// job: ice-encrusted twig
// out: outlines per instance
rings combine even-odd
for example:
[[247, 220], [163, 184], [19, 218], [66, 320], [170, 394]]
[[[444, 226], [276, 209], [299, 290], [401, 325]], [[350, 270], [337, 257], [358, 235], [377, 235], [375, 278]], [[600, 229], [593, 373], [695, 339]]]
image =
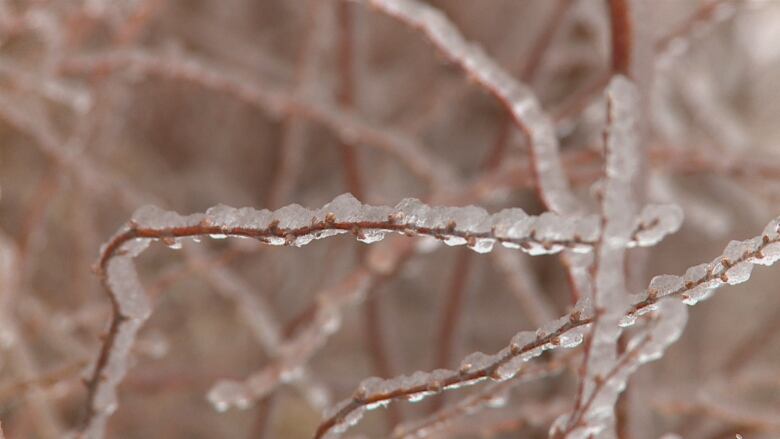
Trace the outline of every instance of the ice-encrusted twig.
[[[281, 329], [272, 314], [270, 305], [260, 296], [254, 293], [249, 285], [225, 268], [219, 267], [198, 272], [215, 290], [236, 303], [238, 312], [251, 330], [253, 336], [265, 350], [269, 357], [275, 359], [283, 355], [280, 351], [287, 348], [281, 333]], [[314, 408], [321, 408], [329, 403], [329, 396], [324, 386], [312, 379], [308, 371], [302, 366], [298, 366], [298, 377], [293, 384], [298, 391], [309, 403]], [[233, 396], [240, 401], [246, 400], [248, 404], [256, 398], [244, 398], [242, 392]], [[213, 401], [216, 407], [223, 407], [230, 402], [220, 398], [217, 402]]]
[[[597, 257], [592, 272], [593, 289], [591, 293], [596, 312], [592, 331], [586, 343], [579, 386], [572, 416], [567, 416], [568, 422], [559, 434], [560, 438], [567, 436], [583, 418], [594, 423], [585, 426], [596, 434], [614, 434], [614, 405], [591, 405], [585, 401], [592, 401], [601, 381], [617, 364], [617, 345], [621, 330], [618, 324], [630, 302], [626, 290], [625, 267], [625, 253], [632, 236], [633, 225], [637, 207], [634, 201], [635, 179], [639, 171], [640, 148], [637, 130], [638, 94], [632, 82], [621, 76], [615, 76], [607, 88], [607, 126], [605, 132], [605, 176], [601, 195], [602, 231], [596, 250]], [[592, 418], [584, 416], [591, 411], [598, 412], [601, 416]]]
[[524, 85], [520, 83], [504, 70], [478, 46], [466, 40], [442, 12], [427, 4], [413, 0], [355, 0], [368, 4], [414, 28], [420, 29], [437, 48], [448, 58], [457, 64], [473, 79], [501, 101], [510, 112], [514, 121], [527, 137], [533, 157], [532, 168], [540, 195], [550, 210], [563, 214], [570, 214], [580, 210], [579, 203], [572, 193], [560, 159], [558, 142], [552, 122], [542, 110], [534, 94]]
[[339, 309], [347, 302], [353, 302], [353, 296], [364, 294], [374, 280], [369, 271], [362, 269], [354, 272], [340, 283], [323, 291], [317, 296], [318, 304], [309, 324], [293, 338], [278, 345], [278, 350], [271, 363], [242, 381], [226, 380], [219, 381], [209, 392], [208, 399], [219, 412], [232, 408], [246, 409], [257, 400], [269, 394], [278, 384], [300, 379], [304, 377], [304, 365], [309, 359], [327, 340], [329, 336], [339, 328], [341, 319]]
[[[520, 332], [514, 336], [509, 346], [493, 355], [474, 353], [464, 359], [459, 370], [438, 370], [431, 373], [419, 372], [412, 375], [386, 380], [371, 378], [364, 381], [352, 397], [343, 401], [328, 413], [318, 429], [316, 437], [322, 437], [331, 432], [342, 432], [359, 421], [365, 410], [382, 406], [398, 399], [418, 400], [441, 391], [473, 384], [491, 378], [500, 381], [512, 378], [523, 366], [526, 361], [539, 355], [544, 351], [560, 347], [574, 347], [578, 345], [594, 320], [594, 312], [589, 298], [583, 298], [575, 307], [574, 311], [542, 327], [536, 332]], [[655, 276], [643, 292], [631, 296], [630, 305], [619, 323], [622, 328], [635, 325], [637, 317], [656, 310], [662, 298], [680, 298], [686, 305], [693, 305], [711, 295], [714, 290], [726, 284], [734, 285], [747, 281], [754, 265], [771, 265], [780, 260], [780, 216], [768, 223], [761, 235], [744, 241], [732, 241], [725, 249], [723, 253], [712, 261], [689, 268], [683, 276], [665, 275]]]
[[[508, 248], [516, 248], [533, 255], [557, 253], [564, 249], [587, 253], [596, 242], [600, 232], [598, 217], [594, 215], [568, 217], [547, 213], [537, 216], [529, 216], [520, 208], [509, 208], [491, 215], [480, 207], [432, 207], [412, 198], [404, 199], [394, 207], [365, 205], [349, 194], [343, 194], [320, 209], [313, 210], [294, 204], [273, 211], [244, 208], [238, 209], [222, 205], [210, 208], [206, 213], [183, 216], [151, 206], [139, 209], [127, 225], [108, 242], [101, 253], [101, 264], [127, 241], [136, 240], [145, 245], [151, 240], [161, 240], [170, 247], [178, 248], [182, 238], [205, 236], [220, 239], [228, 236], [250, 238], [272, 245], [304, 246], [313, 240], [350, 232], [360, 241], [370, 243], [382, 240], [387, 233], [433, 237], [451, 246], [464, 245], [479, 253], [489, 252], [497, 242]], [[642, 246], [653, 245], [665, 235], [676, 231], [681, 221], [679, 209], [673, 206], [658, 205], [646, 208], [641, 217], [631, 224], [631, 239], [626, 241], [628, 246]]]
[[441, 434], [451, 423], [460, 418], [471, 415], [486, 407], [498, 407], [506, 405], [509, 394], [513, 388], [521, 383], [557, 374], [564, 369], [565, 361], [561, 360], [553, 360], [549, 362], [536, 364], [521, 371], [518, 377], [512, 380], [488, 385], [483, 389], [435, 412], [431, 415], [425, 418], [397, 426], [393, 432], [392, 437], [397, 439], [404, 438], [420, 438], [429, 436], [433, 434]]
[[654, 320], [650, 322], [649, 329], [635, 336], [628, 342], [626, 351], [604, 371], [593, 384], [586, 399], [581, 406], [571, 414], [558, 419], [551, 429], [551, 438], [580, 437], [616, 438], [616, 432], [612, 429], [604, 427], [614, 421], [613, 408], [619, 395], [625, 388], [630, 375], [643, 364], [661, 358], [667, 347], [677, 340], [682, 333], [687, 321], [688, 310], [684, 304], [667, 299], [659, 303]]
[[405, 134], [386, 127], [379, 127], [340, 107], [313, 99], [303, 94], [291, 94], [271, 85], [258, 83], [256, 78], [234, 71], [224, 66], [215, 67], [215, 62], [201, 60], [193, 55], [178, 55], [174, 57], [166, 57], [147, 51], [122, 51], [116, 50], [87, 56], [73, 57], [63, 62], [60, 67], [66, 74], [81, 74], [93, 72], [116, 72], [126, 68], [137, 73], [187, 81], [225, 93], [264, 111], [271, 117], [279, 118], [285, 115], [294, 114], [327, 127], [343, 141], [352, 144], [374, 147], [398, 158], [412, 173], [433, 186], [441, 188], [453, 182], [455, 174], [446, 160], [432, 156], [427, 148]]

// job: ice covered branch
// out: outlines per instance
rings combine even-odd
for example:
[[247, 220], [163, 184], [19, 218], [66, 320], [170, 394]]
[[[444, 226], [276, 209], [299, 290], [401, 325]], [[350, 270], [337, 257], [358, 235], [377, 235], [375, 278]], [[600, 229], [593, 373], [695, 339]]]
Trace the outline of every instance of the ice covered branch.
[[666, 348], [678, 339], [682, 333], [687, 319], [687, 308], [680, 302], [665, 300], [660, 303], [648, 329], [632, 338], [628, 343], [628, 348], [614, 363], [593, 381], [585, 399], [572, 414], [560, 417], [551, 430], [551, 438], [576, 437], [596, 437], [610, 438], [616, 436], [614, 430], [604, 427], [614, 420], [614, 409], [618, 396], [625, 388], [630, 375], [643, 364], [661, 358]]
[[[582, 419], [583, 414], [595, 410], [591, 403], [603, 377], [618, 367], [617, 350], [621, 329], [618, 323], [630, 303], [626, 292], [625, 263], [626, 249], [631, 236], [637, 207], [634, 201], [635, 179], [639, 170], [640, 150], [636, 127], [638, 107], [638, 94], [633, 84], [622, 76], [615, 76], [607, 89], [607, 125], [604, 136], [606, 157], [602, 192], [600, 196], [603, 228], [596, 250], [597, 257], [592, 270], [592, 298], [596, 311], [592, 330], [586, 342], [579, 387], [574, 407], [574, 414], [568, 417], [569, 422], [560, 437], [568, 435]], [[614, 428], [614, 413], [613, 404], [596, 406], [600, 416], [583, 426], [596, 434], [606, 429], [608, 435]]]
[[506, 405], [512, 389], [521, 383], [557, 374], [563, 370], [565, 365], [565, 360], [561, 359], [544, 363], [540, 362], [523, 370], [520, 376], [510, 381], [493, 383], [453, 404], [442, 409], [423, 419], [401, 425], [394, 429], [392, 438], [421, 438], [446, 432], [450, 426], [460, 418], [471, 416], [485, 408], [491, 408], [502, 407]]

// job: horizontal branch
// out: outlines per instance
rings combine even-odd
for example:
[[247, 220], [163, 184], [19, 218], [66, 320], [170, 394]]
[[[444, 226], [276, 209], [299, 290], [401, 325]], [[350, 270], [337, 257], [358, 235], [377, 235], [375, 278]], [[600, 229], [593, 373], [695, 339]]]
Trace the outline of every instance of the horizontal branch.
[[[599, 235], [600, 223], [597, 215], [566, 217], [548, 213], [537, 216], [529, 216], [520, 208], [510, 208], [491, 215], [480, 207], [431, 207], [415, 199], [404, 199], [394, 207], [364, 205], [350, 194], [343, 194], [321, 209], [311, 210], [296, 204], [289, 205], [274, 211], [232, 207], [219, 205], [209, 209], [206, 213], [183, 216], [151, 206], [139, 209], [128, 224], [102, 248], [99, 268], [104, 267], [108, 258], [125, 242], [137, 239], [140, 245], [147, 245], [152, 240], [161, 240], [172, 248], [180, 248], [180, 238], [208, 236], [215, 239], [230, 237], [252, 238], [269, 245], [304, 246], [313, 240], [350, 232], [361, 242], [370, 243], [382, 240], [387, 233], [432, 237], [452, 246], [466, 245], [476, 252], [489, 252], [497, 242], [509, 248], [517, 248], [533, 255], [557, 253], [564, 249], [585, 252], [589, 251]], [[677, 230], [682, 220], [680, 208], [669, 205], [653, 205], [645, 209], [636, 224], [629, 246], [645, 246], [655, 244], [664, 236]]]

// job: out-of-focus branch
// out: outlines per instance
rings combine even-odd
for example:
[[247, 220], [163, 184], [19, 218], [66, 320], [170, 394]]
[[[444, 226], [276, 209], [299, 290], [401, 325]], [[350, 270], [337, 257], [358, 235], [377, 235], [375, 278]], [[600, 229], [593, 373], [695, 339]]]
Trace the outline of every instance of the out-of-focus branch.
[[215, 68], [213, 62], [204, 62], [192, 56], [167, 58], [143, 51], [114, 51], [96, 55], [69, 58], [61, 64], [60, 68], [64, 74], [83, 74], [88, 73], [107, 74], [116, 72], [123, 68], [138, 72], [172, 79], [187, 80], [204, 87], [217, 90], [263, 110], [271, 117], [279, 118], [286, 114], [294, 114], [328, 127], [346, 143], [370, 146], [384, 151], [400, 160], [413, 173], [423, 181], [434, 186], [442, 187], [453, 181], [454, 175], [446, 160], [433, 157], [428, 150], [413, 139], [401, 133], [385, 127], [378, 127], [350, 112], [345, 111], [333, 105], [316, 101], [307, 97], [279, 90], [268, 84], [258, 84], [257, 79], [223, 67]]

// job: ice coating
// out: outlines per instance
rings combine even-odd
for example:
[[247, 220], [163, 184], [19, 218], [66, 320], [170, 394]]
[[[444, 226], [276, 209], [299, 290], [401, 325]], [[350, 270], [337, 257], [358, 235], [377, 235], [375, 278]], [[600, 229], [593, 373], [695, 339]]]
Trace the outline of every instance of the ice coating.
[[613, 78], [607, 88], [607, 126], [605, 132], [605, 177], [601, 184], [601, 209], [603, 226], [597, 248], [597, 258], [593, 274], [594, 288], [592, 292], [593, 303], [599, 311], [594, 320], [590, 341], [583, 361], [580, 390], [573, 412], [560, 420], [554, 425], [555, 437], [581, 437], [582, 433], [595, 434], [614, 431], [614, 406], [610, 399], [602, 400], [601, 395], [608, 394], [617, 396], [618, 392], [600, 392], [603, 378], [618, 366], [617, 345], [622, 325], [629, 323], [623, 320], [630, 308], [631, 298], [626, 292], [625, 265], [625, 250], [633, 244], [632, 238], [642, 232], [643, 221], [638, 221], [637, 208], [633, 191], [636, 177], [639, 171], [640, 153], [637, 131], [638, 93], [633, 83], [625, 77], [618, 75]]
[[662, 240], [666, 235], [676, 232], [680, 227], [684, 217], [682, 209], [678, 205], [663, 204], [659, 205], [655, 204], [650, 204], [643, 208], [638, 218], [638, 223], [635, 227], [634, 242], [640, 246], [651, 246], [656, 244]]
[[206, 235], [216, 240], [230, 236], [255, 238], [269, 244], [303, 246], [312, 241], [343, 233], [352, 233], [360, 242], [373, 243], [381, 240], [389, 233], [399, 233], [436, 238], [448, 245], [465, 245], [479, 253], [490, 252], [498, 242], [506, 247], [517, 248], [534, 255], [555, 253], [568, 249], [578, 252], [589, 252], [600, 233], [600, 224], [598, 215], [574, 216], [563, 216], [548, 212], [538, 216], [529, 216], [522, 209], [510, 208], [491, 214], [477, 206], [451, 207], [430, 206], [416, 199], [404, 199], [394, 207], [365, 205], [350, 194], [343, 194], [319, 209], [311, 209], [295, 204], [289, 205], [274, 211], [216, 205], [204, 213], [185, 216], [150, 206], [143, 207], [134, 214], [129, 226], [118, 233], [115, 239], [130, 233], [147, 236], [146, 240], [161, 240], [171, 248], [181, 248], [181, 236], [199, 237]]
[[592, 302], [587, 298], [583, 298], [575, 306], [571, 313], [546, 325], [535, 332], [523, 331], [512, 337], [509, 345], [495, 354], [475, 352], [465, 357], [461, 362], [458, 370], [437, 369], [429, 373], [420, 371], [388, 379], [372, 377], [362, 381], [350, 399], [344, 400], [326, 413], [316, 437], [334, 437], [335, 431], [342, 432], [343, 420], [357, 410], [361, 415], [364, 411], [386, 406], [393, 400], [401, 398], [415, 402], [444, 390], [455, 389], [476, 384], [487, 379], [498, 382], [507, 381], [517, 376], [528, 362], [547, 350], [557, 348], [573, 348], [581, 343], [593, 316]]
[[130, 221], [132, 226], [155, 229], [158, 228], [164, 228], [185, 227], [197, 224], [202, 219], [202, 215], [198, 214], [190, 216], [183, 216], [175, 212], [165, 210], [153, 205], [148, 205], [140, 208], [134, 212]]
[[[573, 429], [566, 437], [580, 437], [583, 433], [609, 436], [609, 426], [604, 423], [605, 419], [611, 418], [612, 409], [620, 393], [624, 390], [628, 379], [642, 364], [659, 359], [667, 348], [677, 340], [682, 333], [687, 322], [687, 307], [682, 303], [671, 300], [664, 300], [659, 303], [658, 312], [654, 320], [649, 323], [649, 328], [633, 337], [628, 343], [626, 351], [605, 375], [607, 379], [594, 386], [594, 394], [591, 405], [592, 409], [583, 414], [579, 424], [584, 426]], [[560, 418], [552, 428], [559, 430], [570, 422], [570, 418]]]
[[132, 258], [125, 256], [111, 258], [107, 268], [107, 280], [109, 288], [115, 293], [116, 301], [116, 305], [120, 313], [124, 316], [131, 319], [145, 320], [151, 315], [151, 304], [138, 278]]
[[[137, 239], [135, 250], [126, 242], [127, 250], [136, 255], [152, 240], [160, 240], [171, 249], [181, 248], [184, 235], [198, 240], [202, 235], [221, 240], [230, 236], [253, 238], [272, 245], [304, 246], [314, 240], [345, 233], [352, 233], [358, 241], [369, 244], [383, 240], [389, 232], [421, 236], [441, 241], [448, 245], [466, 245], [477, 253], [490, 253], [497, 243], [508, 248], [520, 249], [532, 255], [552, 254], [567, 250], [579, 253], [591, 251], [602, 230], [599, 215], [565, 216], [547, 212], [537, 216], [530, 216], [518, 208], [505, 209], [492, 214], [477, 206], [451, 207], [430, 206], [416, 199], [404, 199], [394, 207], [365, 205], [350, 194], [342, 194], [319, 209], [311, 209], [295, 204], [286, 206], [274, 211], [218, 205], [208, 209], [204, 214], [181, 215], [151, 206], [143, 207], [136, 212], [129, 224], [115, 235], [112, 241], [121, 240], [129, 234], [145, 236]], [[662, 228], [663, 221], [654, 221], [650, 224], [639, 221], [631, 225], [633, 234], [628, 246], [651, 245], [675, 228]]]

